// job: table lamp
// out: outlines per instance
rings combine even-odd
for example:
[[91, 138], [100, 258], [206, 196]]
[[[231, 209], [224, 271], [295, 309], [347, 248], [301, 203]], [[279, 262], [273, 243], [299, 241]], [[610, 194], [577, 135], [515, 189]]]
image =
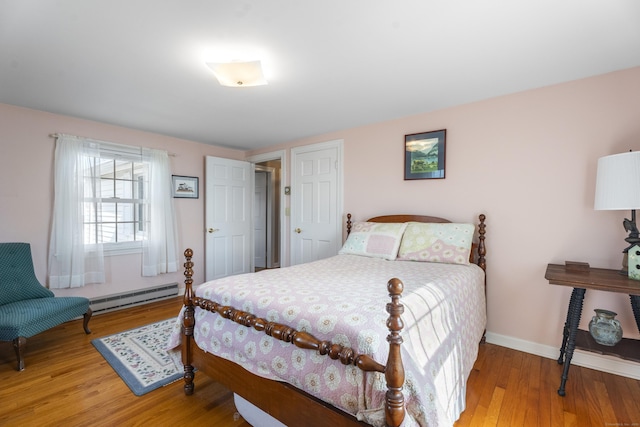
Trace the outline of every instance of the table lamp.
[[624, 219], [623, 224], [624, 228], [629, 234], [625, 241], [629, 244], [623, 251], [623, 258], [621, 274], [628, 275], [628, 253], [629, 249], [640, 242], [639, 232], [636, 223], [636, 209], [640, 208], [640, 152], [629, 152], [606, 156], [598, 159], [594, 210], [631, 210], [631, 219]]

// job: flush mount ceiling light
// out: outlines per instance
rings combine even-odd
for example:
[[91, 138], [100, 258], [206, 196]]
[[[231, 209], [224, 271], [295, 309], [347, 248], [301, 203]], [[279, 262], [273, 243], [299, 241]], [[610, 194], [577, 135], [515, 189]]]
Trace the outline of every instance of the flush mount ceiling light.
[[247, 87], [265, 85], [268, 83], [265, 79], [260, 61], [234, 61], [230, 62], [208, 62], [207, 65], [213, 72], [220, 84], [224, 86], [237, 87]]

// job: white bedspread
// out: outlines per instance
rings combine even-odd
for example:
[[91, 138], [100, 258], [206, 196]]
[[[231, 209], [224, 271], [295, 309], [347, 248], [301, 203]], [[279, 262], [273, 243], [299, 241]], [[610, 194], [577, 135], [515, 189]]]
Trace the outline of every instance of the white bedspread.
[[[475, 265], [459, 265], [404, 261], [391, 261], [352, 255], [340, 255], [327, 259], [286, 268], [228, 277], [200, 285], [195, 294], [310, 333], [317, 338], [352, 347], [359, 353], [368, 354], [382, 364], [386, 363], [388, 348], [385, 306], [390, 300], [386, 287], [388, 280], [394, 277], [401, 279], [405, 286], [401, 302], [405, 305], [402, 353], [406, 378], [404, 389], [407, 413], [403, 426], [451, 426], [465, 408], [466, 382], [477, 356], [478, 346], [486, 325], [484, 271]], [[259, 376], [290, 383], [373, 425], [384, 425], [384, 395], [386, 387], [383, 374], [365, 373], [354, 367], [346, 367], [339, 362], [296, 347], [227, 320], [218, 315], [196, 308], [194, 337], [199, 347], [206, 351], [235, 362]], [[178, 327], [171, 340], [170, 347], [177, 347], [181, 339]]]

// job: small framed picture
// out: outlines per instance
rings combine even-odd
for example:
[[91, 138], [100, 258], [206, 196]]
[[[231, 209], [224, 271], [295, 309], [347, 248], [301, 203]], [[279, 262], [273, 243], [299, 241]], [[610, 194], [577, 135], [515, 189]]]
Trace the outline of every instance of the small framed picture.
[[424, 179], [441, 179], [445, 178], [445, 157], [446, 129], [441, 130], [405, 135], [405, 180]]
[[197, 199], [199, 196], [198, 177], [181, 176], [176, 175], [172, 175], [173, 189], [172, 187], [173, 198], [193, 198]]

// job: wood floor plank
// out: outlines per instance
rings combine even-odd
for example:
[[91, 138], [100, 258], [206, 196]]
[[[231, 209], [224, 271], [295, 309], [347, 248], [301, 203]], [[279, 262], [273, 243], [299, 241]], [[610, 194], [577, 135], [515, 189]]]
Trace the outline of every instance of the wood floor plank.
[[594, 384], [594, 390], [595, 394], [603, 421], [604, 421], [604, 425], [618, 425], [618, 415], [620, 415], [622, 419], [626, 418], [626, 414], [618, 414], [614, 411], [611, 399], [604, 381], [599, 381]]
[[582, 410], [587, 412], [591, 427], [604, 426], [604, 419], [599, 405], [598, 390], [597, 384], [601, 383], [599, 372], [589, 369], [584, 369], [582, 372], [583, 384], [586, 401], [586, 408], [582, 408]]
[[[100, 426], [174, 426], [187, 424], [222, 427], [250, 427], [236, 412], [231, 391], [203, 375], [197, 376], [195, 393], [191, 396], [184, 395], [182, 380], [140, 396], [135, 396], [110, 366], [91, 344], [92, 339], [127, 330], [176, 316], [181, 308], [181, 297], [95, 316], [90, 323], [93, 333], [85, 336], [80, 320], [66, 323], [28, 340], [25, 358], [25, 370], [18, 373], [12, 343], [0, 342], [0, 425], [4, 427], [41, 426], [89, 427]], [[479, 346], [479, 353], [467, 385], [467, 407], [454, 427], [481, 426], [515, 426], [544, 425], [573, 427], [640, 424], [640, 381], [599, 372], [572, 365], [567, 384], [567, 397], [557, 396], [562, 366], [551, 360], [486, 343]]]
[[620, 384], [622, 388], [620, 392], [622, 396], [622, 403], [626, 408], [629, 419], [623, 422], [629, 424], [640, 424], [640, 417], [637, 417], [637, 414], [640, 414], [640, 382], [630, 378], [628, 378], [613, 376], [617, 379], [616, 384]]
[[470, 427], [481, 427], [483, 426], [488, 413], [488, 409], [482, 405], [478, 405], [475, 410], [471, 417], [470, 423], [466, 424]]
[[[488, 408], [490, 405], [491, 399], [500, 377], [504, 374], [499, 370], [495, 369], [491, 369], [487, 371], [483, 377], [483, 386], [481, 390], [479, 405], [483, 406], [484, 408]], [[496, 346], [492, 347], [487, 349], [488, 354], [486, 358], [490, 358], [492, 364], [503, 365], [504, 354], [506, 353]]]
[[518, 379], [517, 390], [515, 390], [519, 397], [516, 402], [515, 410], [513, 411], [510, 423], [511, 426], [525, 426], [525, 421], [527, 416], [528, 400], [528, 394], [530, 378], [531, 365], [533, 358], [529, 355], [524, 353], [521, 368]]
[[540, 418], [538, 407], [539, 398], [541, 394], [540, 385], [540, 370], [541, 358], [527, 353], [525, 357], [529, 360], [528, 379], [528, 386], [526, 396], [526, 409], [524, 421], [524, 425], [531, 426], [541, 426], [545, 425]]
[[565, 412], [563, 415], [563, 422], [562, 426], [565, 427], [578, 427], [579, 425], [577, 421], [577, 417], [572, 413]]
[[[497, 425], [507, 427], [511, 427], [513, 424], [512, 420], [515, 418], [515, 412], [517, 409], [518, 402], [522, 399], [521, 393], [520, 375], [522, 367], [524, 353], [516, 351], [510, 350], [509, 351], [512, 355], [511, 364], [509, 367], [507, 385], [505, 389], [505, 397], [504, 397]], [[504, 370], [505, 374], [507, 372], [505, 368]]]
[[502, 403], [504, 399], [505, 389], [501, 387], [496, 387], [492, 396], [492, 398], [483, 423], [483, 426], [488, 427], [497, 425], [498, 420]]
[[628, 415], [622, 394], [625, 387], [625, 382], [620, 377], [614, 376], [604, 375], [602, 376], [604, 392], [607, 396], [607, 399], [600, 404], [610, 412], [603, 411], [603, 416], [607, 424], [615, 424], [624, 426], [626, 424], [631, 424], [631, 417]]
[[[550, 381], [551, 377], [549, 368], [552, 367], [551, 363], [557, 363], [549, 359], [537, 358], [540, 361], [539, 368], [538, 396], [531, 396], [537, 400], [537, 408], [538, 412], [539, 426], [544, 427], [554, 427], [552, 423], [552, 412], [551, 401], [558, 394], [554, 392], [554, 387]], [[561, 413], [560, 416], [555, 419], [561, 419]]]
[[[574, 366], [570, 368], [569, 379], [566, 390], [567, 396], [561, 398], [564, 405], [568, 402], [573, 403], [571, 410], [565, 409], [576, 417], [578, 427], [579, 426], [590, 426], [591, 423], [588, 406], [590, 405], [585, 384], [582, 373], [586, 370], [579, 367]], [[558, 386], [560, 382], [560, 377], [558, 374]], [[571, 399], [566, 399], [568, 395]]]

